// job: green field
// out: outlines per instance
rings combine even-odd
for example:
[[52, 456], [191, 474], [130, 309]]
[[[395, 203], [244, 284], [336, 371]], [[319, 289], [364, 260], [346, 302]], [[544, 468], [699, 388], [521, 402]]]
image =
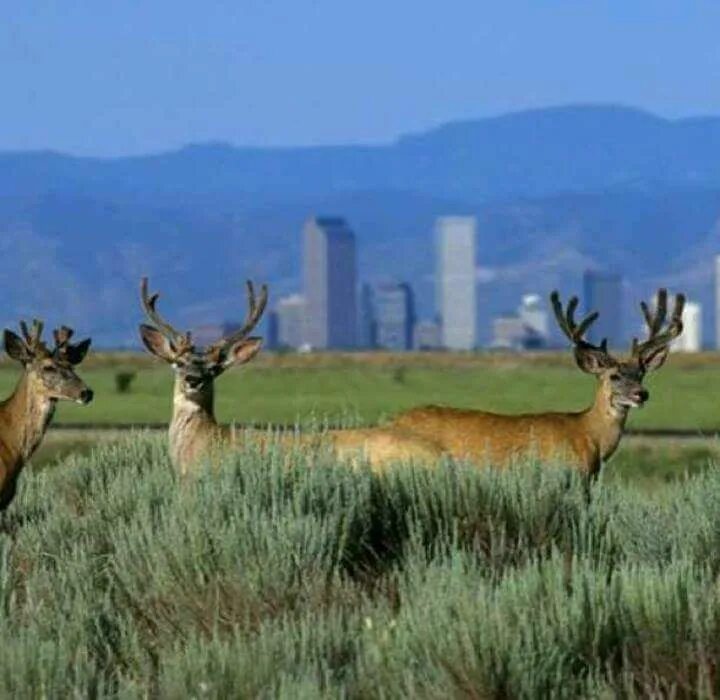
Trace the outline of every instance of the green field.
[[18, 498], [0, 522], [0, 697], [227, 698], [517, 698], [716, 697], [720, 690], [720, 585], [720, 470], [715, 468], [652, 495], [601, 480], [589, 496], [575, 475], [531, 465], [506, 473], [444, 464], [433, 470], [400, 466], [381, 477], [338, 465], [325, 453], [296, 453], [290, 470], [281, 455], [238, 450], [192, 481], [179, 484], [169, 463], [163, 437], [134, 434], [87, 457], [71, 457], [51, 468], [26, 474]]
[[[249, 366], [226, 373], [217, 382], [217, 411], [220, 421], [258, 424], [377, 423], [397, 410], [431, 402], [511, 412], [579, 409], [591, 402], [595, 381], [575, 368], [568, 354], [510, 355], [478, 354], [474, 355], [428, 354], [391, 355], [376, 353], [365, 355], [263, 355]], [[702, 470], [720, 454], [714, 435], [720, 428], [720, 407], [714, 396], [720, 392], [720, 355], [709, 354], [694, 356], [672, 356], [663, 369], [647, 380], [652, 397], [645, 408], [630, 412], [629, 429], [683, 429], [705, 434], [705, 441], [625, 440], [607, 468], [608, 478], [653, 486]], [[96, 399], [90, 406], [62, 405], [53, 424], [68, 427], [73, 425], [166, 424], [171, 413], [172, 371], [146, 354], [95, 354], [81, 367], [80, 373], [96, 391]], [[88, 452], [96, 442], [118, 436], [89, 429], [82, 433], [51, 431], [32, 463], [42, 465], [73, 452]], [[0, 364], [0, 394], [9, 394], [18, 376], [18, 366], [6, 361]], [[117, 393], [114, 375], [122, 371], [137, 372], [129, 394]]]
[[[168, 458], [164, 430], [143, 433], [70, 426], [168, 422], [171, 402], [171, 371], [142, 357], [104, 355], [80, 370], [98, 396], [91, 407], [64, 405], [57, 418], [65, 430], [52, 430], [21, 481], [19, 496], [0, 520], [0, 697], [223, 698], [227, 697], [358, 698], [712, 697], [720, 693], [720, 586], [720, 443], [713, 438], [627, 437], [588, 497], [576, 475], [533, 465], [503, 473], [447, 463], [428, 470], [399, 465], [382, 477], [338, 465], [328, 453], [297, 452], [290, 470], [282, 456], [238, 449], [193, 481], [179, 484]], [[369, 356], [268, 357], [246, 369], [227, 373], [217, 384], [219, 419], [244, 423], [375, 422], [397, 410], [429, 401], [515, 412], [580, 408], [592, 399], [593, 381], [576, 370], [565, 356]], [[648, 384], [652, 397], [646, 410], [632, 412], [631, 428], [717, 430], [713, 387], [720, 387], [720, 357], [674, 358]], [[129, 394], [117, 394], [114, 373], [129, 368], [138, 373]], [[14, 366], [0, 365], [0, 392], [8, 393], [18, 376]]]
[[[591, 403], [595, 380], [576, 369], [568, 355], [510, 356], [480, 355], [437, 355], [388, 355], [294, 357], [266, 356], [245, 368], [229, 371], [217, 381], [216, 401], [218, 419], [224, 422], [294, 424], [320, 419], [335, 422], [347, 419], [371, 424], [399, 410], [427, 402], [511, 412], [579, 409]], [[96, 399], [91, 406], [62, 405], [55, 420], [61, 423], [167, 423], [171, 411], [172, 373], [168, 367], [138, 356], [100, 356], [79, 371], [96, 393]], [[631, 412], [628, 428], [683, 429], [713, 432], [720, 429], [720, 356], [709, 355], [694, 357], [671, 357], [666, 366], [646, 381], [652, 396], [645, 408]], [[129, 394], [116, 393], [114, 375], [127, 367], [138, 372]], [[19, 372], [14, 365], [0, 364], [0, 395], [10, 392]]]

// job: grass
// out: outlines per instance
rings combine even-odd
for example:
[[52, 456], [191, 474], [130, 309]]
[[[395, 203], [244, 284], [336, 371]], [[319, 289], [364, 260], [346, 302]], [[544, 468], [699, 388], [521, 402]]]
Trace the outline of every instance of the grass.
[[506, 473], [446, 463], [433, 470], [400, 466], [381, 477], [339, 465], [325, 452], [295, 452], [290, 470], [279, 453], [260, 454], [250, 445], [227, 456], [190, 482], [179, 483], [169, 463], [164, 437], [136, 434], [82, 456], [67, 457], [54, 468], [25, 474], [17, 501], [3, 517], [0, 538], [0, 695], [6, 697], [351, 697], [486, 698], [585, 697], [714, 697], [720, 690], [716, 669], [720, 650], [720, 470], [712, 465], [701, 474], [667, 487], [667, 498], [652, 498], [609, 479], [594, 486], [590, 497], [573, 473], [531, 465]]
[[[483, 355], [377, 355], [268, 356], [242, 369], [229, 371], [217, 381], [217, 414], [222, 422], [291, 424], [323, 417], [335, 422], [350, 412], [359, 422], [371, 424], [399, 410], [425, 403], [440, 403], [505, 412], [525, 412], [551, 410], [577, 410], [591, 403], [595, 381], [575, 368], [567, 355], [507, 356]], [[56, 420], [62, 424], [166, 423], [171, 411], [172, 373], [169, 368], [138, 355], [101, 355], [81, 368], [80, 373], [97, 394], [91, 406], [61, 405]], [[720, 392], [720, 359], [712, 354], [693, 357], [672, 356], [665, 367], [646, 381], [652, 397], [644, 409], [630, 412], [629, 428], [682, 429], [713, 432], [720, 429], [720, 418], [714, 397]], [[0, 395], [8, 395], [17, 379], [18, 367], [7, 363], [0, 365]], [[115, 388], [114, 373], [126, 369], [138, 372], [129, 394], [118, 394]]]

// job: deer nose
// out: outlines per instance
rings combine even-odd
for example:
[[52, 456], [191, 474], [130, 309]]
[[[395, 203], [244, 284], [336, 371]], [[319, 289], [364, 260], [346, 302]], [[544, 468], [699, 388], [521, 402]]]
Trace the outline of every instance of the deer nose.
[[649, 391], [643, 388], [638, 393], [638, 397], [642, 402], [646, 402], [649, 398]]
[[80, 396], [80, 401], [84, 404], [88, 404], [92, 401], [94, 396], [94, 392], [88, 388], [86, 388], [81, 391]]

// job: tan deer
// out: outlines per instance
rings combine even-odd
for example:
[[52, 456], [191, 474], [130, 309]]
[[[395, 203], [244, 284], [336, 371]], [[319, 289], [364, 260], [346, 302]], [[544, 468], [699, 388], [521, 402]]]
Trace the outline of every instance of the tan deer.
[[596, 475], [602, 464], [612, 456], [618, 446], [630, 408], [642, 406], [650, 396], [642, 384], [645, 374], [662, 366], [667, 356], [671, 341], [682, 332], [683, 295], [677, 295], [671, 319], [663, 331], [667, 314], [667, 291], [660, 289], [654, 313], [643, 301], [641, 306], [649, 331], [648, 339], [641, 343], [633, 340], [631, 356], [628, 360], [618, 360], [608, 352], [606, 339], [597, 347], [584, 340], [585, 333], [599, 315], [595, 311], [578, 324], [573, 318], [579, 301], [576, 296], [571, 299], [564, 314], [557, 291], [552, 293], [551, 300], [555, 316], [560, 327], [573, 344], [576, 364], [585, 372], [595, 375], [598, 381], [595, 399], [590, 407], [580, 412], [509, 415], [434, 406], [421, 407], [398, 414], [390, 425], [431, 439], [453, 457], [503, 467], [529, 455], [545, 461], [558, 461], [575, 466], [590, 476]]
[[76, 344], [69, 343], [74, 331], [64, 326], [54, 331], [55, 346], [51, 351], [41, 339], [43, 323], [35, 319], [30, 330], [24, 322], [20, 323], [22, 337], [9, 330], [4, 330], [4, 345], [8, 356], [23, 365], [23, 373], [12, 395], [0, 404], [0, 510], [5, 509], [13, 499], [21, 470], [40, 444], [53, 415], [58, 400], [69, 400], [84, 404], [90, 403], [94, 394], [77, 375], [74, 367], [83, 360], [89, 348], [91, 341], [87, 339]]
[[[245, 321], [237, 331], [203, 349], [194, 347], [190, 332], [180, 332], [160, 316], [156, 307], [159, 294], [149, 294], [147, 277], [141, 280], [141, 303], [151, 325], [141, 324], [139, 329], [144, 346], [153, 354], [171, 365], [175, 373], [172, 416], [169, 428], [170, 459], [182, 475], [187, 474], [202, 456], [215, 449], [241, 444], [249, 432], [218, 424], [214, 414], [214, 380], [230, 367], [247, 363], [261, 350], [262, 338], [249, 336], [262, 316], [267, 303], [267, 287], [263, 285], [258, 298], [251, 282], [247, 282], [249, 309]], [[366, 459], [375, 467], [394, 461], [421, 460], [437, 460], [443, 452], [431, 439], [406, 434], [402, 429], [373, 428], [364, 430], [338, 430], [316, 435], [273, 437], [284, 444], [302, 443], [316, 445], [323, 441], [329, 443], [340, 458]], [[263, 444], [269, 439], [267, 433], [259, 431], [252, 435], [253, 440]]]

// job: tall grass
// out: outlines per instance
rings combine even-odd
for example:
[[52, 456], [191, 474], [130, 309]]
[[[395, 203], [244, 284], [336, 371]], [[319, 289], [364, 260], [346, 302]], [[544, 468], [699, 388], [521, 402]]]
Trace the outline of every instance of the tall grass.
[[18, 499], [2, 519], [0, 554], [0, 696], [181, 697], [561, 697], [710, 696], [720, 691], [716, 668], [720, 652], [720, 472], [714, 469], [670, 488], [657, 500], [606, 482], [588, 490], [572, 473], [531, 465], [503, 473], [447, 463], [434, 470], [401, 466], [382, 476], [338, 465], [325, 452], [261, 453], [250, 445], [210, 466], [192, 482], [179, 483], [169, 463], [163, 439], [138, 434], [83, 457], [71, 457], [53, 469], [27, 474]]

